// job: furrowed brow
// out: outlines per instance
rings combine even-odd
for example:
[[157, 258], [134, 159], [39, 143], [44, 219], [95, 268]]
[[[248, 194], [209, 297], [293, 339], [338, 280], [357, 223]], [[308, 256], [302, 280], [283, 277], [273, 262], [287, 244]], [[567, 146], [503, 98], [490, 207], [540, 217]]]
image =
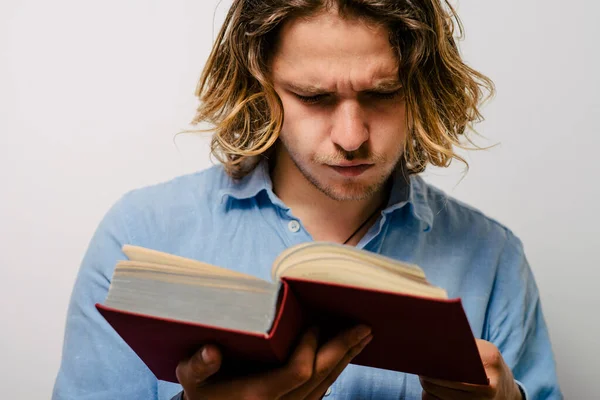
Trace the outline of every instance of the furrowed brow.
[[[289, 90], [294, 92], [303, 94], [308, 95], [320, 95], [332, 93], [327, 90], [319, 86], [315, 85], [307, 85], [297, 84], [290, 82], [286, 82], [281, 85]], [[387, 79], [379, 81], [374, 85], [370, 88], [360, 92], [389, 92], [397, 90], [401, 88], [402, 86], [401, 82], [396, 79]]]
[[396, 79], [385, 79], [387, 80], [382, 80], [376, 83], [371, 89], [365, 91], [392, 91], [400, 89], [402, 86], [401, 82]]
[[303, 85], [295, 84], [290, 82], [286, 82], [283, 86], [284, 86], [289, 90], [300, 93], [310, 95], [314, 95], [327, 94], [328, 91], [319, 86], [311, 85]]

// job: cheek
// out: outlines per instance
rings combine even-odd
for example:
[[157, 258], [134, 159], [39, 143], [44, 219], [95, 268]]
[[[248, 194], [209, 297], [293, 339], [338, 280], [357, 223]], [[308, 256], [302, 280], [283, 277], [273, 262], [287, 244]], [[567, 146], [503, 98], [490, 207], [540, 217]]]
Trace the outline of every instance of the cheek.
[[406, 140], [408, 130], [407, 128], [405, 106], [389, 112], [379, 114], [372, 125], [371, 138], [371, 142], [374, 149], [377, 152], [392, 154], [396, 153], [402, 149]]
[[282, 100], [284, 107], [284, 119], [281, 134], [282, 140], [295, 148], [304, 151], [317, 151], [327, 137], [327, 119], [318, 113], [307, 108], [289, 101]]

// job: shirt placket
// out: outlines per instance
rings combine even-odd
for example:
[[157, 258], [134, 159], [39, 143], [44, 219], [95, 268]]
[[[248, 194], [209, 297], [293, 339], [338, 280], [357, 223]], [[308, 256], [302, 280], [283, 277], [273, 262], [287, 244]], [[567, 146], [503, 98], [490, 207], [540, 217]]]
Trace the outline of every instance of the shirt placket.
[[278, 214], [280, 219], [279, 223], [280, 229], [280, 234], [284, 237], [286, 242], [291, 246], [313, 240], [311, 236], [302, 224], [300, 220], [293, 215], [290, 210], [284, 210], [280, 209]]

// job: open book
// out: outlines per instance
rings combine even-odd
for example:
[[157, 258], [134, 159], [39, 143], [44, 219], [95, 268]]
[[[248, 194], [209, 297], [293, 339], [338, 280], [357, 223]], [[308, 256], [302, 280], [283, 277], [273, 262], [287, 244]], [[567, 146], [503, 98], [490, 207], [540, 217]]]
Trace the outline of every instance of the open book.
[[136, 246], [124, 245], [123, 250], [129, 260], [118, 261], [105, 303], [95, 305], [104, 317], [154, 373], [160, 379], [176, 382], [175, 367], [180, 360], [191, 355], [203, 344], [209, 342], [220, 346], [224, 356], [222, 374], [245, 374], [275, 367], [284, 363], [304, 330], [313, 325], [319, 325], [325, 339], [342, 329], [357, 323], [364, 323], [372, 328], [373, 340], [351, 363], [471, 383], [487, 384], [487, 379], [460, 299], [448, 299], [446, 291], [429, 283], [420, 267], [352, 247], [324, 242], [312, 242], [291, 247], [280, 254], [271, 267], [272, 282], [231, 270], [189, 259]]

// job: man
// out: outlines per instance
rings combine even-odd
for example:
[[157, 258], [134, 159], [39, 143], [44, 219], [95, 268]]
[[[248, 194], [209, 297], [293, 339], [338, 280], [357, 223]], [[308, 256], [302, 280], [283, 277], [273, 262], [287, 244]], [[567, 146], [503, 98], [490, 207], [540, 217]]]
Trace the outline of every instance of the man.
[[[472, 208], [442, 194], [417, 176], [428, 164], [446, 166], [467, 126], [478, 118], [482, 88], [492, 89], [491, 81], [462, 63], [453, 38], [452, 8], [438, 0], [236, 0], [232, 5], [197, 89], [201, 104], [196, 121], [214, 122], [213, 151], [223, 165], [128, 193], [109, 211], [94, 236], [80, 269], [69, 310], [62, 363], [54, 390], [54, 399], [306, 399], [332, 398], [339, 399], [561, 399], [553, 356], [535, 282], [519, 240], [506, 228]], [[191, 257], [268, 279], [271, 262], [287, 246], [311, 240], [326, 240], [359, 247], [420, 265], [433, 283], [446, 289], [450, 296], [462, 298], [490, 383], [487, 387], [450, 382], [352, 365], [351, 361], [372, 338], [369, 327], [357, 326], [317, 348], [317, 332], [306, 332], [284, 368], [223, 383], [207, 381], [219, 368], [221, 357], [218, 347], [208, 344], [188, 360], [181, 360], [176, 372], [181, 385], [158, 381], [96, 311], [93, 304], [104, 301], [116, 261], [126, 258], [119, 248], [127, 243]]]

